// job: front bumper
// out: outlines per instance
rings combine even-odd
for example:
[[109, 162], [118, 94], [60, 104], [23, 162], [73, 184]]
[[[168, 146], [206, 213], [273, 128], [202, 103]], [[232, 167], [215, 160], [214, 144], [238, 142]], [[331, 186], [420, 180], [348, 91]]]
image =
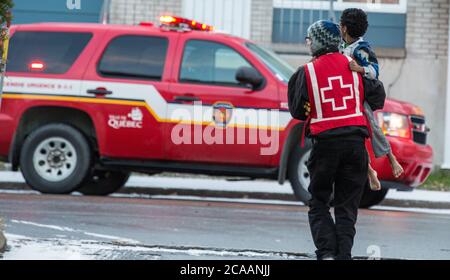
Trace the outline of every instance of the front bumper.
[[378, 173], [379, 180], [390, 182], [385, 185], [391, 188], [400, 189], [404, 190], [408, 187], [413, 188], [422, 184], [427, 178], [431, 172], [433, 164], [433, 152], [431, 146], [427, 145], [422, 145], [414, 142], [410, 139], [406, 139], [395, 137], [387, 137], [391, 145], [394, 154], [399, 162], [402, 166], [405, 172], [400, 178], [395, 178], [392, 173], [391, 165], [387, 156], [381, 158], [375, 159], [372, 152], [371, 147], [367, 147], [371, 155], [371, 165]]
[[415, 189], [409, 185], [404, 184], [404, 183], [392, 181], [386, 181], [382, 180], [380, 181], [381, 183], [382, 189], [394, 189], [398, 191], [403, 191], [407, 192], [412, 191]]

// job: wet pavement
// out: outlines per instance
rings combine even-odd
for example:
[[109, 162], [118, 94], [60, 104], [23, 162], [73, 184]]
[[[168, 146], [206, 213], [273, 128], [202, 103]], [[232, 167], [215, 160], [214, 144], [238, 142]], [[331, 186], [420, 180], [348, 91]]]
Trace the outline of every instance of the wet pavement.
[[[257, 203], [196, 201], [192, 200], [154, 199], [110, 197], [64, 196], [22, 194], [0, 194], [0, 216], [5, 217], [8, 251], [3, 255], [4, 259], [205, 259], [313, 259], [314, 248], [308, 227], [307, 208], [299, 205], [284, 205]], [[415, 259], [450, 259], [450, 215], [408, 212], [402, 211], [361, 210], [359, 219], [353, 255], [360, 257]]]

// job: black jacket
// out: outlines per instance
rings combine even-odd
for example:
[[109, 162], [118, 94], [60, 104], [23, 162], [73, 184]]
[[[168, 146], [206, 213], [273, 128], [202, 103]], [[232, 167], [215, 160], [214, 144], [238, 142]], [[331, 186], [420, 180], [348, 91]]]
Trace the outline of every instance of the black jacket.
[[[303, 121], [307, 119], [304, 106], [309, 100], [306, 77], [304, 67], [302, 66], [297, 70], [289, 80], [288, 89], [288, 98], [289, 110], [293, 118]], [[363, 78], [364, 96], [373, 111], [384, 108], [384, 105], [386, 94], [384, 88], [383, 83], [378, 80], [371, 80]], [[323, 132], [316, 137], [321, 138], [329, 138], [331, 137], [356, 135], [366, 137], [370, 136], [369, 135], [367, 128], [358, 126], [352, 126], [348, 127], [343, 127]]]

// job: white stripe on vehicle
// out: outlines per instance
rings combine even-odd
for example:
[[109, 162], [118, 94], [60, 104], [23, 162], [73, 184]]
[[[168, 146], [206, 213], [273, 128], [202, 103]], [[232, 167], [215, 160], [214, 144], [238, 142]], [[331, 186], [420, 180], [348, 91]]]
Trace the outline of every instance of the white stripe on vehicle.
[[[208, 123], [213, 122], [213, 106], [197, 106], [190, 104], [179, 104], [169, 103], [163, 98], [158, 90], [152, 84], [142, 84], [96, 81], [79, 80], [61, 79], [52, 79], [21, 77], [16, 77], [10, 76], [6, 79], [4, 92], [44, 95], [85, 97], [92, 97], [85, 92], [90, 89], [95, 89], [99, 87], [104, 87], [114, 93], [105, 97], [105, 99], [130, 100], [135, 100], [144, 101], [153, 112], [159, 120], [164, 121], [176, 122], [182, 120], [186, 122], [202, 123]], [[229, 125], [259, 127], [257, 128], [283, 129], [288, 125], [292, 118], [289, 112], [276, 110], [244, 108], [234, 108]], [[255, 114], [258, 116], [254, 119]]]

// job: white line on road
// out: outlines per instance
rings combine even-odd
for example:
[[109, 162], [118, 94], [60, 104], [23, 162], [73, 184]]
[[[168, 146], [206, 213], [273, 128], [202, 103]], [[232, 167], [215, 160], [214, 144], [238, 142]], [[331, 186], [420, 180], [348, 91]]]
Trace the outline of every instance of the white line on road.
[[[225, 202], [256, 204], [281, 205], [294, 206], [305, 206], [303, 203], [294, 201], [273, 200], [257, 199], [233, 198], [200, 197], [194, 196], [165, 195], [151, 195], [129, 194], [113, 194], [112, 197], [129, 197], [138, 198], [142, 196], [155, 199], [183, 200], [198, 201]], [[397, 207], [381, 206], [375, 206], [370, 208], [370, 210], [387, 211], [398, 211], [418, 213], [435, 214], [441, 214], [450, 215], [450, 209], [440, 209], [418, 208]]]
[[[225, 198], [209, 197], [191, 196], [169, 195], [153, 195], [132, 193], [128, 194], [115, 193], [111, 195], [111, 197], [124, 198], [158, 199], [184, 200], [203, 201], [225, 202], [244, 203], [262, 204], [277, 205], [281, 205], [304, 206], [304, 204], [300, 202], [292, 201], [276, 200], [256, 199], [234, 198]], [[433, 214], [441, 214], [450, 215], [450, 209], [441, 209], [419, 208], [400, 207], [380, 206], [375, 206], [371, 208], [371, 210], [386, 211], [399, 211], [416, 213]], [[21, 190], [0, 190], [0, 195], [1, 193], [10, 194], [24, 194], [40, 195], [40, 193], [35, 191]]]
[[450, 209], [438, 209], [418, 208], [406, 208], [400, 207], [382, 206], [374, 206], [370, 208], [371, 210], [390, 211], [412, 212], [417, 213], [436, 214], [439, 214], [450, 215]]
[[12, 223], [28, 225], [33, 226], [50, 229], [59, 231], [80, 233], [89, 236], [112, 240], [119, 242], [123, 242], [131, 244], [137, 244], [141, 242], [135, 240], [121, 237], [114, 236], [95, 233], [79, 230], [68, 227], [63, 227], [54, 225], [42, 224], [27, 221], [19, 220], [11, 220]]

